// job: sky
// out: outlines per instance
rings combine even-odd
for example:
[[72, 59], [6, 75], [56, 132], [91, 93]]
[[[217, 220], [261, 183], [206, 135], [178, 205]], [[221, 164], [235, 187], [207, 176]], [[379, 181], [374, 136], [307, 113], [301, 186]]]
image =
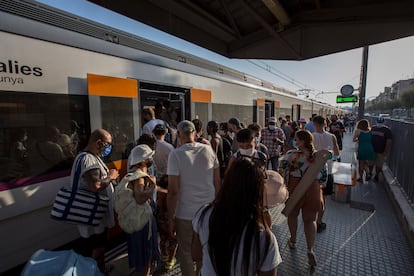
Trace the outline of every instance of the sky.
[[[355, 89], [359, 87], [360, 75], [362, 60], [362, 48], [352, 50], [301, 61], [253, 60], [230, 59], [212, 52], [153, 28], [120, 15], [84, 0], [39, 0], [37, 1], [91, 20], [171, 47], [228, 67], [270, 82], [295, 92], [301, 93], [300, 90], [309, 90], [309, 97], [335, 105], [335, 100], [342, 86], [348, 84], [352, 85]], [[369, 46], [366, 97], [367, 101], [376, 97], [379, 93], [384, 91], [384, 87], [390, 86], [397, 81], [403, 79], [414, 78], [414, 55], [412, 51], [414, 47], [414, 36], [379, 44]]]

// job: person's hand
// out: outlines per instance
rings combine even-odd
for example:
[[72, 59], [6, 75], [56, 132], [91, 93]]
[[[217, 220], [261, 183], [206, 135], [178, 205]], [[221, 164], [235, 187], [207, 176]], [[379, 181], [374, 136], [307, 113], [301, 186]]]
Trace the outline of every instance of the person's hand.
[[117, 179], [119, 176], [119, 171], [115, 169], [110, 169], [108, 173], [108, 177], [112, 180], [117, 180]]

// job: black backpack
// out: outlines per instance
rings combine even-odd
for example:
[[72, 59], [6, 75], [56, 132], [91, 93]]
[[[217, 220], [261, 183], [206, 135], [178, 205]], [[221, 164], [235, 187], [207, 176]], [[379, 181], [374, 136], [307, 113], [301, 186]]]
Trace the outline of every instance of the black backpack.
[[266, 168], [267, 162], [267, 158], [266, 154], [260, 151], [256, 151], [258, 156], [259, 157], [254, 157], [241, 154], [240, 151], [237, 151], [236, 156], [237, 159], [248, 158], [252, 161], [260, 165], [261, 166]]
[[220, 167], [224, 167], [225, 168], [227, 166], [232, 155], [232, 143], [225, 137], [221, 136], [220, 143], [220, 153], [218, 154], [218, 158], [220, 165]]

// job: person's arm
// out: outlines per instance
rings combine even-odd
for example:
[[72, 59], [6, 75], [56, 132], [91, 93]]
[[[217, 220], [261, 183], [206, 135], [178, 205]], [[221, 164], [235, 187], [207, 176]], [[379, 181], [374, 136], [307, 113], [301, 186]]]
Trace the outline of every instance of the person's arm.
[[117, 179], [119, 175], [119, 172], [115, 169], [110, 169], [108, 173], [108, 176], [104, 178], [101, 178], [100, 169], [96, 168], [98, 169], [92, 169], [84, 173], [84, 179], [86, 180], [89, 190], [93, 192], [98, 192], [103, 190], [107, 188], [106, 187], [110, 185], [112, 181]]
[[358, 141], [359, 131], [357, 128], [354, 132], [353, 138], [353, 142], [357, 142]]
[[220, 167], [216, 167], [218, 168], [214, 168], [214, 179], [215, 195], [217, 195], [221, 187], [221, 182], [220, 171]]
[[193, 233], [191, 248], [191, 252], [193, 261], [200, 262], [202, 261], [202, 246], [200, 241], [199, 236], [194, 230]]
[[167, 199], [168, 219], [168, 223], [169, 231], [171, 236], [174, 236], [175, 229], [174, 228], [175, 212], [178, 198], [178, 194], [180, 189], [179, 182], [179, 176], [172, 175], [168, 175], [168, 190]]
[[149, 200], [151, 198], [156, 185], [155, 184], [154, 179], [150, 180], [151, 179], [141, 178], [139, 179], [138, 179], [134, 186], [133, 191], [134, 189], [134, 197], [137, 204], [143, 204]]
[[333, 145], [333, 152], [337, 157], [340, 153], [339, 154], [340, 149], [339, 151], [339, 146], [337, 142], [337, 139], [335, 135], [332, 135]]
[[231, 158], [230, 158], [224, 174], [224, 175], [228, 175], [227, 174], [231, 166], [235, 159], [234, 155], [233, 157], [232, 155]]
[[385, 156], [389, 154], [391, 147], [392, 143], [392, 139], [386, 139], [386, 143], [384, 153]]
[[279, 144], [282, 145], [285, 143], [286, 139], [286, 137], [283, 130], [280, 127], [278, 133]]
[[219, 139], [216, 137], [214, 137], [211, 141], [210, 143], [212, 148], [216, 155], [216, 156], [218, 155], [218, 151], [220, 143]]

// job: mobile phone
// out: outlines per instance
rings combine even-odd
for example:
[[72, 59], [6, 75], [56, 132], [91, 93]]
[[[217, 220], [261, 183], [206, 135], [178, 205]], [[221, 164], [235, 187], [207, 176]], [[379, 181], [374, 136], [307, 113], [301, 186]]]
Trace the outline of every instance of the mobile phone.
[[145, 179], [145, 183], [144, 185], [145, 189], [147, 189], [151, 188], [154, 184], [154, 183], [150, 178], [146, 177]]

